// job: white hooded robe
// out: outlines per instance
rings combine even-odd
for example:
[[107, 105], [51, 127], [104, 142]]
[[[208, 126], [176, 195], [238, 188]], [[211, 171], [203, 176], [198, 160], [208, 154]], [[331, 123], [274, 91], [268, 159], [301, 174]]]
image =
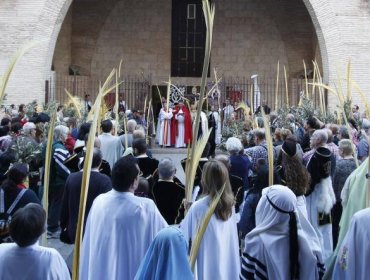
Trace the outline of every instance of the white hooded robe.
[[157, 233], [163, 228], [167, 226], [166, 222], [159, 212], [156, 206], [152, 200], [134, 196], [132, 193], [113, 190], [97, 197], [93, 204], [89, 214], [85, 230], [82, 246], [80, 266], [80, 280], [123, 279], [134, 279], [135, 275], [146, 252]]

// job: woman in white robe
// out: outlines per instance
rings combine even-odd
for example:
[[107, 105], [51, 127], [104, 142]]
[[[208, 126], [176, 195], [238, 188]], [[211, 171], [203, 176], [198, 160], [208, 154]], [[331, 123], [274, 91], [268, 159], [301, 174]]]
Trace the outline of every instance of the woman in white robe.
[[202, 184], [205, 196], [194, 203], [189, 210], [180, 227], [187, 241], [194, 241], [197, 233], [211, 202], [225, 184], [225, 189], [222, 195], [219, 203], [214, 213], [211, 218], [200, 245], [195, 267], [194, 275], [195, 279], [238, 279], [240, 270], [240, 262], [236, 220], [233, 206], [234, 200], [228, 177], [228, 171], [223, 163], [212, 160], [204, 165], [204, 170], [202, 174]]
[[297, 214], [297, 199], [293, 192], [285, 186], [275, 185], [264, 189], [256, 210], [256, 228], [251, 231], [245, 238], [245, 246], [243, 251], [242, 268], [240, 279], [275, 279], [279, 280], [294, 279], [304, 279], [311, 280], [320, 278], [319, 268], [317, 263], [317, 259], [310, 247], [306, 236], [303, 232]]

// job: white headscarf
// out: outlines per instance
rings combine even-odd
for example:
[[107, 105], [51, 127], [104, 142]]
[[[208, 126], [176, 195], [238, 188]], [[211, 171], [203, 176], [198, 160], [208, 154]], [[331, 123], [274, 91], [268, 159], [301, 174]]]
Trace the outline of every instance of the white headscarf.
[[[251, 231], [246, 237], [243, 259], [242, 278], [249, 273], [253, 275], [262, 275], [267, 278], [284, 279], [319, 279], [319, 275], [316, 258], [309, 246], [306, 237], [301, 228], [297, 212], [297, 199], [293, 192], [287, 187], [279, 185], [275, 185], [264, 189], [256, 210], [256, 228]], [[291, 276], [294, 269], [291, 270], [291, 262], [293, 266], [298, 258], [298, 278]]]

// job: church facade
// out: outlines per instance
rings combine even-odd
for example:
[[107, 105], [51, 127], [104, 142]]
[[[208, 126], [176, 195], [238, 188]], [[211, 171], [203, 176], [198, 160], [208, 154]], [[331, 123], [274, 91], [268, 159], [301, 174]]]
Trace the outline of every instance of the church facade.
[[[170, 75], [174, 84], [189, 86], [198, 85], [203, 56], [202, 50], [205, 31], [200, 1], [194, 0], [145, 0], [141, 1], [115, 0], [54, 0], [15, 1], [5, 0], [0, 2], [0, 60], [0, 71], [4, 70], [10, 59], [17, 49], [33, 39], [41, 42], [27, 53], [17, 65], [8, 85], [6, 103], [25, 103], [36, 99], [43, 103], [45, 99], [46, 86], [55, 85], [60, 81], [85, 81], [90, 84], [104, 79], [123, 58], [122, 76], [150, 76], [150, 85], [163, 85]], [[286, 0], [275, 1], [271, 0], [254, 1], [248, 0], [214, 0], [216, 10], [210, 69], [210, 76], [213, 76], [213, 69], [217, 69], [218, 76], [228, 77], [250, 77], [256, 74], [263, 80], [275, 79], [278, 60], [280, 64], [280, 80], [284, 77], [283, 67], [285, 65], [289, 82], [304, 77], [303, 59], [307, 63], [308, 73], [312, 72], [311, 60], [317, 60], [324, 82], [332, 86], [337, 84], [337, 71], [345, 78], [347, 62], [351, 61], [353, 78], [366, 94], [370, 89], [370, 34], [368, 30], [370, 23], [370, 4], [368, 0], [335, 1], [303, 0], [292, 1]], [[337, 100], [330, 94], [327, 101], [333, 109]], [[354, 103], [361, 103], [360, 95], [354, 90], [353, 95]], [[71, 85], [70, 91], [82, 96], [86, 91], [75, 91]], [[291, 100], [294, 100], [294, 87], [290, 85]]]

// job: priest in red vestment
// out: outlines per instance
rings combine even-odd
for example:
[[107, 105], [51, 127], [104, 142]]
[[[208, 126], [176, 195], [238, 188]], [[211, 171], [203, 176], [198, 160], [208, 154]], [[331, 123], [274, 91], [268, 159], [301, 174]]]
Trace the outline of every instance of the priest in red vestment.
[[179, 102], [175, 107], [173, 111], [173, 118], [171, 124], [171, 144], [177, 148], [186, 147], [187, 144], [191, 143], [192, 135], [192, 130], [191, 117], [189, 109], [185, 106], [183, 102]]

